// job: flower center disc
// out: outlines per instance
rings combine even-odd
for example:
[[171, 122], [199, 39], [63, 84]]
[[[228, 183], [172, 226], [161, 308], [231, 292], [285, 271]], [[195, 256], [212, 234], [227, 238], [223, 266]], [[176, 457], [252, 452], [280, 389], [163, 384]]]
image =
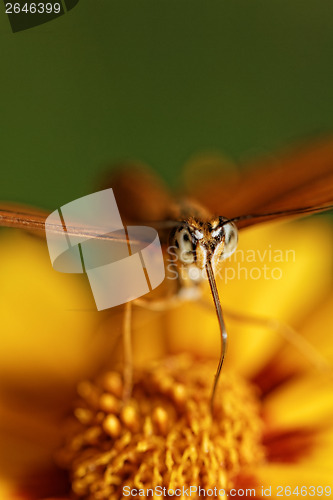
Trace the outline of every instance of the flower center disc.
[[123, 487], [128, 492], [133, 488], [145, 490], [145, 497], [153, 496], [151, 489], [158, 487], [171, 491], [179, 488], [195, 486], [207, 489], [228, 490], [233, 487], [233, 480], [244, 467], [261, 462], [264, 456], [263, 447], [261, 443], [262, 431], [259, 399], [254, 388], [245, 380], [225, 371], [220, 382], [215, 401], [213, 419], [209, 410], [211, 391], [215, 365], [207, 361], [194, 361], [186, 356], [178, 356], [163, 361], [135, 374], [132, 398], [126, 404], [122, 403], [122, 377], [116, 372], [108, 372], [94, 383], [84, 382], [79, 386], [80, 401], [75, 411], [75, 422], [71, 423], [66, 444], [60, 454], [60, 463], [70, 471], [73, 491], [79, 497], [91, 500], [120, 499], [124, 493]]

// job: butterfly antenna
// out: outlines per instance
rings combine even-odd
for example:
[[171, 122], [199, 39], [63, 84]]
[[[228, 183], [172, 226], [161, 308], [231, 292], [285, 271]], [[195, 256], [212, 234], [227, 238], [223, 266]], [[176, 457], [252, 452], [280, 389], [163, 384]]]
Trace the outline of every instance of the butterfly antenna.
[[214, 403], [217, 387], [221, 372], [226, 352], [227, 346], [227, 333], [223, 317], [222, 310], [219, 297], [214, 275], [210, 259], [208, 259], [206, 265], [206, 270], [212, 294], [217, 315], [220, 329], [221, 337], [221, 352], [219, 362], [215, 376], [214, 381], [212, 392], [211, 396], [210, 405], [211, 414], [213, 415]]
[[319, 207], [304, 207], [295, 209], [291, 209], [278, 211], [268, 213], [254, 214], [244, 215], [235, 217], [227, 220], [223, 222], [223, 225], [232, 222], [239, 222], [244, 220], [248, 220], [256, 218], [262, 218], [276, 216], [284, 216], [301, 214], [312, 213], [317, 213], [327, 211], [333, 209], [333, 204]]
[[132, 391], [133, 383], [133, 370], [132, 347], [131, 329], [132, 313], [132, 305], [130, 301], [125, 304], [123, 334], [124, 369], [123, 370], [124, 385], [123, 390], [123, 402], [126, 403], [129, 399], [131, 395]]

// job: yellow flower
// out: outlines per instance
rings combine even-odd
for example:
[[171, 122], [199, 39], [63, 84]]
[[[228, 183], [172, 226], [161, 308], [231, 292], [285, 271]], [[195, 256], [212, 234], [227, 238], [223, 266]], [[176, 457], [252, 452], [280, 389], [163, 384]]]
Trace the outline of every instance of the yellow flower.
[[[262, 488], [271, 488], [273, 498], [279, 487], [329, 487], [333, 471], [333, 399], [331, 374], [313, 366], [318, 351], [333, 363], [333, 330], [331, 281], [333, 244], [329, 225], [317, 218], [299, 223], [267, 225], [241, 233], [239, 259], [228, 264], [218, 284], [229, 334], [229, 348], [221, 379], [213, 422], [209, 414], [208, 402], [219, 349], [219, 331], [208, 290], [203, 304], [186, 303], [162, 314], [133, 308], [133, 337], [136, 380], [132, 399], [126, 408], [119, 407], [121, 379], [112, 373], [89, 383], [79, 384], [80, 398], [75, 411], [76, 420], [60, 458], [71, 471], [74, 490], [85, 498], [110, 498], [97, 495], [97, 489], [120, 480], [117, 496], [123, 486], [135, 484], [179, 487], [183, 484], [221, 485], [226, 488], [255, 488], [259, 498]], [[61, 442], [65, 414], [69, 413], [76, 383], [112, 366], [105, 358], [114, 352], [115, 339], [121, 332], [122, 308], [108, 314], [94, 312], [90, 293], [83, 278], [55, 273], [50, 266], [45, 245], [28, 235], [9, 231], [2, 236], [0, 269], [2, 278], [0, 375], [1, 385], [0, 435], [1, 445], [0, 491], [5, 490], [1, 498], [52, 498], [69, 496], [68, 478], [57, 471], [52, 460]], [[273, 318], [291, 325], [314, 345], [313, 358], [307, 359], [276, 330], [242, 317]], [[114, 450], [127, 459], [120, 463]], [[105, 466], [112, 463], [105, 478]], [[96, 467], [88, 472], [87, 463]], [[186, 352], [191, 358], [177, 356]], [[97, 475], [96, 462], [102, 470]]]

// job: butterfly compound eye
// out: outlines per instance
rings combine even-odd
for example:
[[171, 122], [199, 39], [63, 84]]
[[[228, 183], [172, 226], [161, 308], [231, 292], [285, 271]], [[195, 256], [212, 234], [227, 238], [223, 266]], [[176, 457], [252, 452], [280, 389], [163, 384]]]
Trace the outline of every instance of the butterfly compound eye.
[[194, 263], [194, 250], [191, 236], [188, 229], [183, 227], [183, 228], [179, 229], [172, 235], [170, 243], [174, 248], [174, 252], [177, 257], [182, 264], [188, 265]]
[[224, 248], [221, 256], [221, 260], [224, 260], [234, 253], [237, 247], [238, 241], [238, 232], [237, 228], [235, 224], [231, 222], [229, 222], [223, 225], [223, 227], [225, 240], [224, 241]]

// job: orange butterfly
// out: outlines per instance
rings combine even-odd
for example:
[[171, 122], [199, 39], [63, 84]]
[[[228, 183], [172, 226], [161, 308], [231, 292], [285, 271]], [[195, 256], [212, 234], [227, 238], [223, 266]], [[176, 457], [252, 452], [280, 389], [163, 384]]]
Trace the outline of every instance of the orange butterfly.
[[[137, 223], [150, 225], [159, 230], [164, 249], [172, 256], [172, 265], [177, 274], [177, 280], [169, 284], [167, 301], [200, 290], [202, 275], [192, 273], [193, 269], [204, 271], [209, 282], [221, 332], [221, 352], [212, 391], [211, 406], [213, 411], [214, 398], [226, 350], [227, 334], [214, 275], [220, 263], [236, 249], [238, 229], [269, 220], [285, 217], [299, 216], [333, 209], [333, 140], [329, 138], [304, 148], [295, 149], [274, 160], [246, 165], [240, 177], [224, 176], [223, 169], [215, 169], [213, 176], [205, 171], [205, 162], [197, 163], [195, 172], [190, 172], [191, 198], [183, 197], [177, 202], [170, 195], [156, 176], [146, 167], [123, 165], [105, 176], [103, 186], [113, 188], [120, 212], [125, 223]], [[44, 234], [47, 213], [27, 207], [7, 203], [0, 206], [0, 225], [21, 228]], [[127, 305], [125, 320], [125, 360], [125, 397], [129, 396], [131, 388], [130, 305]], [[76, 226], [65, 228], [69, 234], [79, 234], [89, 238], [115, 238], [111, 235], [99, 236], [97, 228]], [[138, 303], [152, 306], [152, 301], [138, 299]], [[63, 225], [54, 226], [55, 233], [63, 231]]]

